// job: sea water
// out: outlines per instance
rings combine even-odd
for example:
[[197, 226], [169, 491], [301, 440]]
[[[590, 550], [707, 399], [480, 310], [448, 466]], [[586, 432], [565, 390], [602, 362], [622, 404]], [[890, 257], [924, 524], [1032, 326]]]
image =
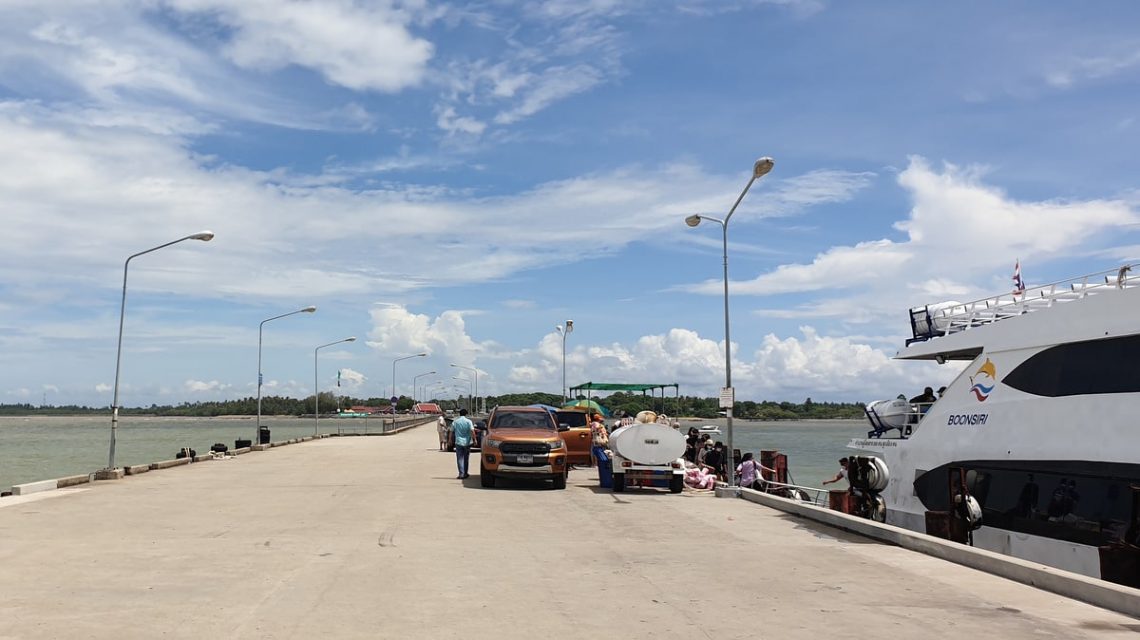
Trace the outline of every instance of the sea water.
[[[838, 458], [857, 454], [855, 450], [845, 448], [850, 439], [867, 436], [868, 424], [861, 420], [777, 421], [751, 421], [734, 419], [733, 446], [743, 453], [752, 452], [758, 459], [760, 450], [776, 450], [787, 455], [791, 483], [811, 487], [821, 487], [822, 480], [833, 478], [839, 470]], [[727, 441], [726, 421], [722, 418], [714, 420], [686, 420], [681, 423], [682, 432], [687, 432], [692, 426], [715, 425], [721, 427], [721, 434], [710, 436], [713, 441]], [[841, 483], [833, 488], [846, 488], [846, 483]]]
[[[110, 416], [38, 417], [0, 417], [0, 490], [8, 490], [11, 485], [94, 472], [107, 466], [110, 434]], [[775, 449], [788, 455], [790, 472], [795, 484], [818, 487], [823, 479], [834, 477], [838, 469], [838, 458], [853, 454], [845, 445], [853, 438], [866, 436], [866, 422], [856, 420], [763, 422], [734, 419], [734, 448], [757, 455], [761, 449]], [[233, 448], [235, 439], [255, 440], [255, 417], [213, 418], [166, 418], [125, 416], [120, 418], [116, 440], [116, 466], [120, 467], [173, 459], [181, 448], [189, 447], [204, 455], [215, 442]], [[263, 417], [263, 424], [270, 428], [272, 441], [280, 441], [314, 434], [313, 419], [277, 418]], [[319, 421], [320, 433], [335, 433], [341, 428], [360, 430], [363, 423], [372, 422], [372, 430], [379, 430], [379, 420], [329, 418]], [[708, 424], [721, 426], [722, 433], [712, 439], [724, 441], [727, 435], [723, 419], [684, 420], [681, 429]]]
[[[106, 467], [109, 460], [110, 414], [102, 416], [77, 416], [0, 417], [0, 490], [5, 491], [17, 484], [90, 473]], [[206, 455], [214, 443], [221, 443], [232, 449], [237, 438], [256, 442], [256, 418], [251, 416], [210, 418], [121, 416], [117, 427], [115, 467], [122, 467], [173, 459], [183, 447], [192, 448], [200, 455]], [[262, 417], [262, 424], [270, 429], [273, 442], [314, 435], [313, 419]], [[318, 426], [321, 433], [336, 433], [342, 428], [358, 432], [366, 427], [376, 432], [381, 429], [378, 419], [329, 419], [320, 419]]]

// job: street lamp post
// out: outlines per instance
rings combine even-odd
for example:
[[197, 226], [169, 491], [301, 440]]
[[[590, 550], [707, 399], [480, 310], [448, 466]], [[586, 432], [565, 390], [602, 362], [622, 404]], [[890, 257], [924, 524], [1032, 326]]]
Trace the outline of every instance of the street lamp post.
[[426, 357], [427, 353], [419, 353], [414, 355], [397, 358], [393, 360], [392, 369], [392, 398], [397, 398], [396, 391], [396, 363], [402, 360], [419, 357]]
[[313, 313], [318, 309], [314, 306], [309, 306], [298, 310], [276, 316], [263, 320], [259, 325], [258, 356], [257, 404], [257, 413], [256, 428], [254, 436], [251, 442], [255, 444], [259, 443], [261, 412], [261, 390], [263, 382], [262, 365], [262, 341], [264, 324], [270, 321], [301, 313]]
[[568, 334], [573, 332], [573, 320], [566, 320], [564, 325], [556, 325], [556, 329], [562, 338], [562, 396], [563, 400], [562, 404], [565, 405], [567, 401], [566, 376], [566, 339]]
[[318, 351], [323, 348], [343, 343], [352, 342], [356, 340], [355, 336], [321, 345], [314, 349], [314, 436], [318, 435], [319, 405], [319, 389], [318, 366]]
[[432, 375], [438, 373], [435, 371], [428, 372], [422, 373], [413, 377], [413, 403], [418, 402], [417, 395], [417, 384], [418, 378], [427, 375]]
[[474, 394], [476, 398], [475, 405], [475, 412], [479, 412], [479, 408], [478, 377], [478, 369], [474, 367], [469, 367], [452, 363], [449, 365], [452, 367], [464, 369], [474, 372]]
[[472, 408], [471, 404], [471, 400], [473, 395], [472, 388], [472, 380], [465, 378], [454, 375], [452, 379], [468, 383], [468, 390], [469, 396], [468, 405], [468, 409], [470, 412]]
[[209, 230], [185, 236], [176, 240], [136, 253], [128, 257], [124, 264], [124, 270], [120, 314], [114, 385], [113, 390], [111, 434], [109, 449], [109, 459], [107, 471], [113, 471], [115, 467], [116, 438], [119, 408], [119, 384], [121, 364], [121, 351], [125, 312], [125, 305], [129, 262], [136, 257], [188, 240], [211, 241], [215, 234]]
[[723, 247], [723, 271], [725, 338], [725, 388], [723, 394], [722, 403], [727, 400], [726, 413], [727, 467], [728, 486], [735, 486], [735, 461], [733, 443], [733, 406], [735, 399], [731, 378], [731, 352], [729, 310], [729, 287], [727, 241], [728, 224], [736, 209], [756, 180], [770, 172], [774, 165], [773, 158], [763, 157], [755, 161], [751, 178], [723, 221], [714, 217], [697, 214], [686, 217], [685, 221], [688, 226], [695, 227], [703, 220], [709, 220], [722, 225]]

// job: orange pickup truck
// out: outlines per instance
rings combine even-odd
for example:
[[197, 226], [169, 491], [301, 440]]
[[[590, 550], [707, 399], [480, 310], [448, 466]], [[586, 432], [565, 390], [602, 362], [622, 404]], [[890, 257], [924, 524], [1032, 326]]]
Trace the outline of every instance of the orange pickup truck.
[[554, 489], [565, 489], [568, 470], [567, 450], [553, 416], [545, 408], [518, 406], [501, 406], [493, 409], [487, 419], [487, 428], [480, 453], [480, 477], [482, 487], [494, 487], [498, 478], [527, 478], [552, 480]]

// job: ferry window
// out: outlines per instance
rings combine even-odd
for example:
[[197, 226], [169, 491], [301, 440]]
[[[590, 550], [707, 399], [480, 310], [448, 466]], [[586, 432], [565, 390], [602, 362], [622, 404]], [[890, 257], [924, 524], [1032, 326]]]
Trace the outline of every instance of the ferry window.
[[[1096, 546], [1121, 538], [1127, 529], [1131, 507], [1129, 483], [1127, 479], [1066, 473], [1044, 466], [1032, 470], [989, 467], [984, 463], [967, 463], [967, 484], [983, 509], [983, 524], [998, 528]], [[948, 467], [944, 466], [924, 475], [916, 484], [920, 499], [929, 510], [946, 510], [948, 506]]]
[[1140, 336], [1128, 336], [1065, 344], [1049, 348], [1029, 358], [1001, 380], [1007, 385], [1030, 394], [1051, 397], [1098, 394], [1140, 392], [1140, 375], [1137, 375], [1140, 361]]

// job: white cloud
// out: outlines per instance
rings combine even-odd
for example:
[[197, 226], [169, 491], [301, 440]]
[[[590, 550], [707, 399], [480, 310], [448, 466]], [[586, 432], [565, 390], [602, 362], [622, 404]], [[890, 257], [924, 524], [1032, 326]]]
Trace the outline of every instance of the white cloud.
[[369, 331], [367, 345], [384, 354], [400, 353], [412, 354], [421, 352], [456, 359], [462, 356], [469, 358], [476, 356], [493, 356], [501, 350], [493, 341], [477, 342], [467, 335], [462, 312], [453, 310], [445, 311], [434, 319], [424, 315], [410, 313], [404, 306], [386, 305], [374, 307], [370, 312], [372, 327]]
[[347, 1], [313, 3], [289, 0], [165, 0], [165, 4], [179, 12], [217, 21], [227, 29], [228, 37], [224, 50], [227, 57], [241, 67], [259, 70], [277, 70], [293, 64], [316, 70], [330, 82], [350, 89], [392, 92], [416, 85], [422, 80], [434, 49], [430, 42], [412, 35], [408, 27], [416, 19], [415, 3], [392, 3], [366, 4]]
[[507, 299], [509, 300], [503, 300], [502, 305], [507, 308], [514, 309], [533, 309], [537, 307], [536, 303], [532, 300]]
[[925, 386], [937, 387], [948, 383], [961, 369], [960, 364], [950, 364], [940, 367], [931, 363], [894, 361], [884, 352], [846, 337], [823, 337], [812, 327], [802, 326], [801, 337], [779, 338], [771, 334], [765, 335], [761, 347], [754, 352], [753, 361], [743, 375], [756, 390], [779, 389], [781, 398], [819, 397], [859, 399], [866, 401], [894, 397], [899, 394], [914, 395]]
[[[887, 352], [851, 338], [824, 337], [810, 326], [802, 326], [801, 336], [781, 339], [771, 334], [764, 336], [761, 347], [746, 356], [734, 343], [733, 380], [739, 399], [801, 400], [807, 396], [866, 401], [895, 396], [927, 385], [940, 386], [950, 381], [959, 369], [957, 365], [939, 366], [926, 363], [904, 363], [892, 360]], [[643, 336], [632, 343], [575, 347], [566, 353], [567, 379], [574, 380], [679, 383], [683, 394], [711, 396], [724, 384], [724, 341], [709, 340], [688, 329], [672, 329], [662, 334]], [[561, 386], [561, 340], [555, 332], [545, 336], [535, 349], [514, 354], [507, 382], [514, 388], [544, 388], [554, 391]]]
[[339, 377], [341, 388], [348, 392], [354, 392], [362, 389], [367, 381], [367, 377], [362, 373], [346, 367], [339, 369]]
[[511, 124], [540, 111], [552, 104], [579, 93], [584, 92], [602, 83], [604, 78], [600, 71], [587, 65], [580, 65], [572, 67], [550, 67], [542, 73], [541, 78], [525, 91], [522, 99], [518, 104], [507, 110], [499, 112], [493, 120], [498, 124]]
[[[791, 310], [767, 310], [762, 313], [787, 317], [843, 317], [850, 322], [869, 321], [885, 311], [897, 315], [908, 307], [953, 298], [973, 298], [992, 293], [994, 273], [1007, 274], [1018, 256], [1022, 262], [1043, 261], [1070, 254], [1107, 231], [1133, 225], [1140, 221], [1130, 204], [1120, 200], [1048, 201], [1021, 201], [1009, 197], [1002, 190], [983, 183], [984, 170], [977, 167], [962, 169], [949, 163], [937, 172], [921, 157], [912, 157], [908, 168], [899, 174], [898, 183], [911, 195], [912, 207], [907, 218], [893, 225], [907, 236], [904, 240], [883, 239], [829, 248], [809, 263], [781, 265], [774, 270], [730, 285], [733, 294], [764, 296], [785, 293], [833, 290], [839, 292], [829, 300], [811, 302]], [[721, 282], [712, 280], [685, 290], [721, 296]]]
[[486, 124], [474, 118], [467, 116], [458, 116], [454, 107], [450, 106], [442, 106], [436, 108], [437, 116], [437, 124], [439, 128], [452, 135], [459, 134], [464, 134], [476, 136], [481, 135], [486, 128]]
[[[687, 212], [723, 205], [724, 193], [739, 188], [740, 176], [709, 175], [694, 165], [675, 164], [654, 168], [631, 167], [537, 185], [528, 191], [485, 198], [394, 183], [362, 191], [330, 184], [320, 176], [280, 178], [278, 172], [259, 172], [213, 162], [189, 152], [180, 138], [48, 119], [36, 105], [0, 101], [0, 138], [6, 141], [6, 153], [0, 156], [0, 193], [7, 215], [9, 248], [0, 258], [0, 277], [30, 287], [61, 283], [56, 271], [67, 271], [74, 287], [109, 287], [117, 278], [122, 256], [207, 227], [218, 235], [208, 244], [186, 243], [163, 250], [161, 260], [144, 257], [132, 271], [132, 288], [195, 292], [203, 296], [289, 297], [297, 290], [320, 291], [329, 296], [396, 294], [426, 287], [486, 281], [557, 261], [569, 263], [613, 251], [653, 234], [681, 229], [677, 221]], [[817, 174], [802, 184], [808, 193], [802, 196], [781, 187], [780, 207], [802, 206], [814, 198], [832, 199], [850, 193], [850, 179], [834, 172], [826, 179]], [[536, 210], [553, 219], [575, 219], [577, 224], [562, 231], [564, 242], [554, 245], [531, 231]], [[445, 263], [420, 248], [426, 243], [445, 248], [456, 244], [455, 228], [465, 228], [462, 241], [481, 250], [454, 252]], [[370, 257], [377, 242], [384, 242], [386, 261], [378, 263]], [[844, 185], [830, 190], [818, 185], [828, 179]], [[208, 289], [198, 286], [203, 279], [216, 284]], [[329, 211], [336, 211], [336, 225], [328, 222]], [[594, 253], [580, 251], [587, 242]]]
[[215, 380], [207, 381], [192, 380], [185, 380], [184, 389], [191, 393], [216, 392], [220, 392], [228, 390], [231, 386]]
[[1056, 88], [1066, 89], [1083, 82], [1104, 79], [1123, 74], [1140, 67], [1140, 49], [1130, 43], [1108, 54], [1086, 57], [1074, 57], [1057, 64], [1047, 72], [1045, 78], [1047, 83]]
[[514, 124], [569, 98], [591, 90], [622, 75], [623, 33], [610, 22], [635, 7], [628, 3], [605, 0], [595, 0], [588, 2], [557, 2], [525, 3], [517, 21], [492, 22], [481, 26], [500, 35], [505, 43], [495, 55], [472, 60], [454, 59], [440, 66], [440, 82], [446, 91], [437, 110], [438, 126], [450, 134], [459, 132], [476, 136], [483, 134], [489, 121], [501, 126]]
[[104, 383], [99, 383], [95, 385], [95, 391], [98, 393], [107, 393], [112, 391], [113, 389], [112, 385]]

